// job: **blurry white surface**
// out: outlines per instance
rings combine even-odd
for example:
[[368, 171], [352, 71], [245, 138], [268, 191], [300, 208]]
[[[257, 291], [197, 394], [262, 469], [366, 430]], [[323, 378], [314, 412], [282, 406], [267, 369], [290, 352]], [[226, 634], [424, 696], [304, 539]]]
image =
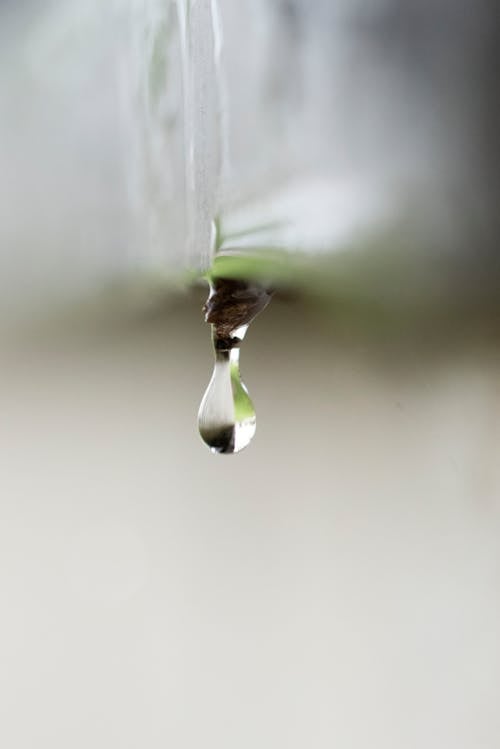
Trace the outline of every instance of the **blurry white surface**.
[[292, 180], [274, 192], [249, 201], [228, 213], [222, 223], [222, 234], [228, 238], [223, 244], [223, 248], [239, 249], [268, 248], [292, 251], [330, 253], [334, 251], [344, 251], [357, 242], [362, 243], [368, 233], [384, 229], [390, 221], [396, 218], [390, 198], [380, 185], [370, 184], [369, 180], [334, 180], [316, 175], [315, 177]]
[[[496, 212], [495, 183], [487, 167], [494, 113], [479, 43], [489, 15], [483, 8], [472, 26], [461, 8], [428, 1], [402, 10], [385, 3], [370, 4], [299, 0], [270, 3], [258, 0], [116, 0], [57, 0], [47, 3], [26, 2], [0, 6], [1, 83], [0, 124], [0, 298], [2, 309], [25, 306], [32, 298], [51, 299], [101, 287], [112, 278], [142, 274], [180, 274], [184, 269], [205, 269], [210, 261], [212, 219], [220, 214], [229, 224], [244, 217], [243, 231], [279, 216], [287, 225], [278, 242], [289, 248], [333, 250], [361, 237], [367, 247], [373, 232], [401, 222], [416, 244], [433, 251], [471, 246], [465, 227], [470, 219], [474, 237], [487, 237]], [[263, 247], [273, 237], [260, 236]]]
[[395, 363], [372, 358], [362, 347], [331, 346], [320, 329], [315, 335], [287, 310], [272, 309], [254, 324], [242, 354], [243, 373], [255, 399], [260, 424], [252, 447], [235, 458], [211, 455], [196, 434], [196, 407], [211, 367], [210, 341], [202, 323], [179, 325], [179, 317], [91, 342], [39, 343], [38, 349], [3, 351], [0, 441], [0, 744], [11, 749], [136, 749], [140, 747], [294, 748], [315, 747], [466, 749], [498, 749], [500, 684], [500, 477], [498, 456], [500, 412], [498, 362], [486, 357], [456, 357], [426, 369], [419, 356]]

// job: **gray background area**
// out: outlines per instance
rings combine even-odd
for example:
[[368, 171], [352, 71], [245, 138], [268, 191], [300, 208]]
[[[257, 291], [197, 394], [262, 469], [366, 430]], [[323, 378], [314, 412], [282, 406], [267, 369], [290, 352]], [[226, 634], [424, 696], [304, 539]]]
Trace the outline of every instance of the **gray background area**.
[[202, 299], [196, 296], [111, 325], [106, 316], [37, 335], [30, 343], [3, 346], [0, 441], [0, 742], [10, 749], [181, 747], [342, 747], [494, 749], [498, 746], [500, 682], [500, 573], [499, 366], [489, 347], [464, 352], [445, 345], [427, 355], [415, 342], [397, 349], [346, 330], [341, 334], [300, 303], [277, 301], [252, 325], [242, 352], [242, 373], [257, 406], [258, 426], [253, 445], [238, 456], [212, 456], [196, 434], [196, 409], [211, 372], [209, 331], [198, 312]]

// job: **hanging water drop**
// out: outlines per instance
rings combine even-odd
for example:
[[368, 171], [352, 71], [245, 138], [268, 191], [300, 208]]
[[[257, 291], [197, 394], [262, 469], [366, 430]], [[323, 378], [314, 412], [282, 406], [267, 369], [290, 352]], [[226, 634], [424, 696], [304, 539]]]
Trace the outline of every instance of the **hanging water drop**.
[[247, 390], [241, 380], [239, 365], [240, 346], [250, 323], [259, 312], [269, 303], [271, 292], [258, 284], [235, 280], [219, 279], [211, 283], [210, 294], [204, 308], [206, 321], [212, 324], [212, 337], [215, 355], [213, 374], [201, 403], [198, 416], [198, 424], [201, 437], [214, 453], [232, 454], [238, 452], [248, 445], [253, 437], [256, 429], [256, 416], [254, 407]]
[[255, 433], [256, 425], [256, 417], [253, 404], [244, 385], [241, 381], [239, 367], [239, 345], [247, 328], [242, 326], [231, 339], [232, 348], [219, 348], [216, 334], [214, 334], [215, 363], [212, 377], [201, 403], [199, 413], [199, 430], [203, 439], [213, 452], [224, 453], [235, 453], [247, 446]]

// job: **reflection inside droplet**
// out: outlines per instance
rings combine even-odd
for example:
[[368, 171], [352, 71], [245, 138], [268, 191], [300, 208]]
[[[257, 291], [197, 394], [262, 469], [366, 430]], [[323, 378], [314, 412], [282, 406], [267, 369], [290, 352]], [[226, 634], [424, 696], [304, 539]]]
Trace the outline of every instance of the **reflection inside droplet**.
[[236, 453], [248, 445], [253, 437], [256, 429], [256, 417], [254, 407], [245, 386], [241, 381], [239, 366], [240, 343], [244, 336], [248, 326], [243, 326], [232, 332], [230, 339], [221, 342], [214, 332], [215, 363], [212, 377], [201, 403], [198, 418], [199, 430], [202, 438], [214, 453]]

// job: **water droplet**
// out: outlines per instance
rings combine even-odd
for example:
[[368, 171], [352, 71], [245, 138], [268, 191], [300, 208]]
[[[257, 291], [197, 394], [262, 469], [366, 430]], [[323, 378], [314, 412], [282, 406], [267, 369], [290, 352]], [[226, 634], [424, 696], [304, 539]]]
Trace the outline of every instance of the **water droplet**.
[[228, 454], [237, 453], [249, 444], [256, 432], [256, 416], [254, 407], [247, 390], [241, 379], [239, 366], [240, 346], [251, 321], [269, 302], [271, 293], [259, 285], [240, 281], [220, 280], [211, 285], [209, 298], [205, 306], [206, 321], [212, 323], [212, 336], [215, 354], [215, 360], [213, 374], [200, 406], [198, 420], [200, 435], [212, 452]]
[[201, 403], [199, 411], [199, 430], [203, 439], [213, 452], [222, 453], [236, 453], [248, 445], [253, 437], [256, 429], [256, 419], [255, 410], [246, 388], [241, 380], [239, 366], [239, 344], [247, 327], [238, 329], [239, 339], [234, 335], [233, 340], [239, 342], [229, 349], [217, 349], [217, 343], [214, 339], [215, 361], [212, 377]]

